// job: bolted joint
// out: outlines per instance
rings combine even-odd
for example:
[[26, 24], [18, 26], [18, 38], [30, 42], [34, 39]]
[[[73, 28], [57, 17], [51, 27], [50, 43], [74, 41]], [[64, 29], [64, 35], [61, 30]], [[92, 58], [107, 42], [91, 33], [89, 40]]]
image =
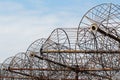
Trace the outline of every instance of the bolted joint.
[[28, 56], [32, 57], [35, 57], [35, 53], [32, 53]]
[[91, 24], [90, 31], [97, 31], [98, 29], [98, 25], [96, 23], [92, 23], [94, 24]]

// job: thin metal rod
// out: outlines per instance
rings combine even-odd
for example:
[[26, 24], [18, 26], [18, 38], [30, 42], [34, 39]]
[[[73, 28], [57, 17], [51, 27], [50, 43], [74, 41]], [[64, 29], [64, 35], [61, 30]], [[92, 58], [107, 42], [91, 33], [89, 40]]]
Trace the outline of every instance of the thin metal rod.
[[120, 54], [120, 51], [118, 50], [113, 50], [115, 51], [111, 50], [107, 51], [109, 50], [52, 50], [44, 51], [43, 49], [42, 53], [97, 53], [102, 54], [106, 53], [115, 54]]
[[24, 73], [18, 72], [10, 69], [12, 68], [8, 67], [8, 71], [10, 71], [10, 72], [22, 75], [34, 78], [35, 79], [39, 80], [39, 77], [34, 76]]
[[69, 69], [75, 71], [75, 68], [72, 67], [58, 62], [53, 61], [45, 57], [43, 57], [33, 54], [29, 55], [32, 56], [33, 56], [39, 59], [48, 61], [49, 62], [56, 64]]
[[[56, 69], [42, 68], [10, 68], [10, 70], [34, 70], [47, 71], [71, 71], [71, 69]], [[120, 70], [120, 68], [94, 68], [90, 69], [89, 67], [89, 69], [85, 68], [76, 68], [77, 71], [115, 71]], [[6, 68], [6, 70], [7, 70], [7, 69]]]
[[115, 40], [116, 42], [117, 40], [120, 44], [120, 38], [117, 37], [111, 34], [106, 32], [99, 28], [96, 30], [102, 34], [104, 34], [104, 35], [109, 37]]
[[[109, 33], [108, 33], [105, 31], [101, 29], [96, 25], [98, 24], [94, 24], [92, 27], [92, 30], [96, 30], [97, 31], [105, 36], [107, 36], [114, 40], [119, 42], [120, 44], [120, 38], [113, 35]], [[104, 26], [103, 24], [102, 26]]]
[[76, 68], [74, 68], [70, 66], [59, 63], [51, 60], [44, 57], [39, 56], [34, 54], [29, 55], [32, 56], [42, 60], [47, 60], [45, 61], [51, 62], [58, 65], [69, 69], [75, 72], [77, 71], [79, 73], [80, 72], [91, 75], [96, 76], [102, 77], [104, 78], [111, 79], [109, 77], [96, 74], [88, 72], [89, 71], [83, 71], [79, 70]]
[[8, 78], [21, 79], [35, 79], [31, 77], [25, 77], [21, 76], [23, 77], [19, 76], [18, 77], [16, 76], [0, 76], [0, 78]]

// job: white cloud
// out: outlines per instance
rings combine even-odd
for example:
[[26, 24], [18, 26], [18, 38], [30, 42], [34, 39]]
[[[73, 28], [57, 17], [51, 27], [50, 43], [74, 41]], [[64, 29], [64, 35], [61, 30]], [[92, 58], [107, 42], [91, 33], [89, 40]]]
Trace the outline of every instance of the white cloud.
[[[28, 17], [22, 16], [0, 16], [0, 34], [1, 38], [0, 42], [1, 46], [0, 44], [0, 50], [1, 48], [0, 52], [1, 57], [3, 57], [5, 58], [1, 60], [3, 60], [10, 56], [14, 56], [12, 55], [22, 51], [26, 51], [27, 48], [30, 43], [32, 43], [32, 41], [36, 40], [36, 39], [44, 37], [48, 37], [52, 31], [54, 29], [55, 29], [54, 25], [58, 23], [59, 19], [58, 21], [59, 18], [55, 16], [49, 15], [47, 16], [38, 17], [36, 16], [26, 16]], [[3, 19], [5, 20], [2, 20]]]
[[[41, 11], [37, 10], [39, 9], [33, 10], [25, 10], [23, 5], [18, 3], [12, 2], [9, 2], [5, 3], [0, 3], [0, 10], [4, 10], [4, 6], [7, 12], [7, 10], [12, 10], [13, 12], [13, 14], [8, 14], [10, 13], [4, 15], [0, 15], [0, 38], [1, 36], [0, 43], [0, 58], [1, 62], [7, 58], [11, 56], [13, 56], [18, 53], [26, 51], [27, 47], [35, 40], [41, 38], [47, 38], [54, 29], [60, 27], [76, 27], [78, 25], [79, 21], [79, 17], [75, 16], [75, 14], [71, 12], [67, 11], [60, 11], [52, 13], [52, 10], [50, 13], [44, 14], [48, 8], [44, 7], [41, 7], [40, 9]], [[6, 4], [6, 8], [5, 6]], [[15, 7], [17, 8], [14, 8]]]

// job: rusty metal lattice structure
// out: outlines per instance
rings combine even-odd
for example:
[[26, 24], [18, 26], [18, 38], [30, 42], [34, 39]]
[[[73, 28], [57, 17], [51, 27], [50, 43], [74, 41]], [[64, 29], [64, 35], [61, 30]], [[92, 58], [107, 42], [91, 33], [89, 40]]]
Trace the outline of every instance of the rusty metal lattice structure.
[[110, 3], [105, 3], [96, 6], [90, 9], [82, 18], [79, 24], [78, 28], [58, 28], [54, 30], [53, 31], [48, 38], [42, 38], [35, 41], [31, 44], [25, 52], [23, 52], [19, 53], [14, 56], [7, 59], [2, 63], [1, 68], [0, 79], [3, 80], [11, 80], [9, 79], [16, 80], [120, 80], [119, 75], [120, 77], [120, 30], [120, 6]]

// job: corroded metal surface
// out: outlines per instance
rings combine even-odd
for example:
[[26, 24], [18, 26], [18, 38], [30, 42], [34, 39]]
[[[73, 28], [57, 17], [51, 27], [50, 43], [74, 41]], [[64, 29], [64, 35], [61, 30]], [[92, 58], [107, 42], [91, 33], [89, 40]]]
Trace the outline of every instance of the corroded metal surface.
[[58, 28], [54, 30], [53, 31], [48, 38], [42, 38], [35, 41], [31, 44], [25, 52], [19, 53], [14, 56], [7, 59], [2, 63], [0, 77], [1, 80], [11, 80], [9, 79], [18, 80], [48, 80], [119, 80], [120, 72], [120, 42], [120, 33], [119, 29], [120, 25], [120, 6], [110, 3], [105, 3], [96, 6], [89, 10], [82, 18], [78, 27], [79, 28]]

